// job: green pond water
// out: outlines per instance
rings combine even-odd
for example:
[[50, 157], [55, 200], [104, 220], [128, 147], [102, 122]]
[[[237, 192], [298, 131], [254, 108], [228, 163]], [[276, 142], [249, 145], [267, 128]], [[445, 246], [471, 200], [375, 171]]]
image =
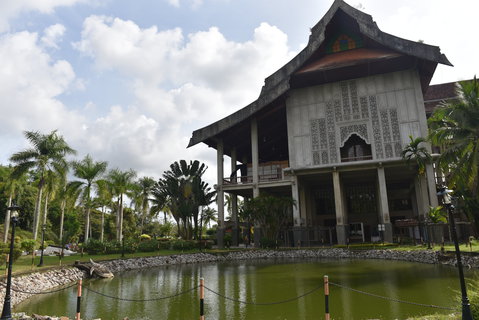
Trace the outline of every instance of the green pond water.
[[[110, 296], [132, 299], [152, 299], [176, 294], [197, 286], [201, 277], [205, 278], [205, 286], [234, 300], [262, 303], [281, 301], [302, 295], [317, 287], [322, 288], [297, 300], [277, 305], [251, 305], [234, 302], [205, 290], [205, 319], [276, 319], [280, 320], [307, 319], [324, 319], [323, 275], [328, 275], [331, 282], [383, 296], [424, 304], [430, 304], [453, 308], [456, 303], [454, 297], [459, 289], [457, 270], [452, 267], [393, 261], [371, 260], [288, 260], [243, 261], [212, 264], [192, 264], [124, 272], [109, 280], [92, 280], [84, 283], [82, 306], [82, 319], [116, 320], [127, 317], [131, 320], [142, 319], [199, 319], [199, 294], [198, 290], [170, 299], [146, 302], [131, 302], [112, 299], [92, 292], [88, 288]], [[333, 319], [405, 319], [410, 316], [438, 313], [450, 313], [450, 311], [399, 303], [361, 294], [347, 289], [330, 286], [330, 312]], [[76, 287], [61, 292], [36, 296], [17, 306], [14, 310], [40, 314], [74, 316], [76, 309]], [[473, 277], [473, 272], [466, 272], [466, 277]]]

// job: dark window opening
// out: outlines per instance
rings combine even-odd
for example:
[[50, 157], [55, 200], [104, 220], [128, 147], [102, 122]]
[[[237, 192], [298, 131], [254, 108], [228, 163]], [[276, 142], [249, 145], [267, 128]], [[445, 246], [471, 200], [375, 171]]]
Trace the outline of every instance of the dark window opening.
[[343, 147], [340, 149], [341, 157], [341, 162], [346, 162], [366, 160], [371, 160], [372, 156], [371, 145], [367, 144], [364, 140], [354, 133], [345, 143]]
[[358, 185], [346, 187], [346, 195], [348, 214], [354, 215], [357, 214], [369, 214], [377, 212], [376, 197], [376, 190], [374, 184], [358, 184]]

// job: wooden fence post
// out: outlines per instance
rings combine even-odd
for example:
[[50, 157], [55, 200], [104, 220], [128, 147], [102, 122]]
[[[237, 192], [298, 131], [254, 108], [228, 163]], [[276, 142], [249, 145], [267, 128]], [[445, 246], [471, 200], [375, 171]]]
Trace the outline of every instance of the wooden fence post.
[[205, 319], [204, 314], [204, 278], [200, 278], [200, 320], [204, 320]]
[[325, 275], [324, 278], [324, 286], [325, 304], [325, 320], [330, 320], [329, 305], [329, 280], [327, 275]]
[[76, 318], [74, 319], [79, 320], [80, 320], [80, 313], [81, 305], [82, 287], [82, 280], [81, 278], [78, 282], [77, 295], [77, 301]]

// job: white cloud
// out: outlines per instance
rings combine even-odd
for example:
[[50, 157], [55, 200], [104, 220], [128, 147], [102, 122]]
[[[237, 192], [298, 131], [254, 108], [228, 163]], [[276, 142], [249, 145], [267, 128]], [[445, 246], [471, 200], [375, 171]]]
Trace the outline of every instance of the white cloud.
[[[204, 1], [202, 0], [188, 0], [190, 1], [186, 1], [192, 8], [196, 8], [202, 5]], [[179, 8], [181, 5], [182, 1], [178, 0], [167, 0], [168, 3], [173, 6]]]
[[47, 14], [51, 14], [57, 7], [66, 6], [72, 6], [78, 3], [84, 3], [97, 1], [99, 0], [2, 0], [0, 3], [0, 32], [8, 30], [9, 26], [9, 21], [13, 18], [22, 13], [32, 11], [36, 11]]
[[63, 25], [59, 24], [55, 24], [45, 28], [44, 32], [44, 36], [41, 38], [41, 42], [42, 42], [44, 46], [58, 49], [58, 45], [57, 43], [61, 41], [66, 29]]
[[[214, 27], [184, 36], [180, 28], [159, 31], [156, 27], [142, 29], [135, 22], [102, 16], [90, 16], [84, 22], [81, 41], [75, 44], [75, 48], [94, 59], [97, 69], [118, 72], [131, 81], [131, 87], [136, 98], [134, 106], [115, 106], [107, 114], [89, 126], [80, 145], [89, 146], [91, 154], [97, 154], [98, 158], [111, 159], [124, 168], [132, 167], [159, 175], [175, 160], [199, 158], [213, 166], [215, 153], [205, 152], [205, 146], [186, 149], [192, 131], [217, 120], [253, 101], [258, 96], [265, 78], [285, 63], [293, 56], [288, 47], [286, 35], [276, 27], [263, 23], [255, 29], [251, 41], [237, 42], [226, 39], [219, 29]], [[216, 174], [212, 171], [210, 179]]]

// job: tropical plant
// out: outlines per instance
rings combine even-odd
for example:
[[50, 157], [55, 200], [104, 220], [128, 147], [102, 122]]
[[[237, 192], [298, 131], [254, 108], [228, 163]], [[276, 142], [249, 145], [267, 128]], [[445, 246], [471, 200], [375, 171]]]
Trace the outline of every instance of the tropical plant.
[[142, 177], [134, 184], [132, 196], [132, 201], [136, 209], [139, 214], [140, 226], [140, 232], [143, 233], [145, 223], [149, 217], [150, 213], [150, 200], [155, 184], [155, 180], [150, 177]]
[[261, 226], [264, 238], [275, 241], [278, 237], [280, 231], [282, 227], [292, 220], [292, 209], [296, 202], [290, 197], [281, 197], [263, 194], [258, 197], [245, 201], [244, 206], [245, 207], [243, 211], [247, 218], [249, 220]]
[[82, 180], [70, 182], [71, 189], [80, 189], [81, 202], [85, 210], [85, 230], [84, 241], [87, 242], [89, 238], [90, 230], [90, 213], [93, 206], [91, 195], [98, 187], [98, 182], [105, 171], [107, 167], [107, 162], [104, 161], [100, 162], [94, 162], [92, 158], [88, 154], [82, 161], [74, 161], [71, 163], [74, 175]]
[[[2, 188], [5, 193], [7, 197], [6, 208], [11, 207], [14, 199], [18, 195], [22, 193], [23, 189], [26, 184], [26, 175], [24, 174], [17, 178], [13, 178], [11, 175], [13, 169], [10, 167], [2, 167], [6, 170], [2, 176], [1, 182]], [[8, 240], [8, 235], [10, 223], [10, 210], [7, 210], [5, 217], [4, 224], [4, 237], [3, 241], [5, 244]]]
[[37, 240], [39, 220], [40, 218], [42, 193], [45, 185], [45, 175], [48, 170], [56, 172], [60, 172], [64, 171], [68, 164], [65, 158], [68, 155], [75, 154], [75, 150], [68, 145], [62, 136], [58, 135], [56, 129], [48, 134], [43, 134], [37, 131], [25, 131], [24, 135], [33, 147], [15, 153], [10, 157], [10, 161], [16, 165], [12, 174], [16, 179], [29, 170], [34, 169], [39, 177], [37, 198], [33, 218], [33, 238]]
[[428, 121], [430, 132], [429, 138], [433, 144], [441, 147], [441, 154], [439, 158], [439, 164], [446, 177], [449, 187], [455, 189], [455, 194], [464, 197], [464, 209], [468, 215], [475, 223], [479, 228], [479, 173], [479, 81], [475, 78], [471, 81], [467, 81], [459, 82], [456, 89], [458, 98], [454, 100], [442, 103], [434, 112]]
[[112, 169], [109, 173], [107, 178], [111, 188], [112, 192], [117, 198], [117, 208], [116, 231], [116, 237], [117, 241], [121, 241], [123, 237], [123, 203], [124, 197], [133, 187], [133, 180], [136, 176], [136, 172], [130, 169], [129, 171], [122, 171], [119, 169]]
[[438, 206], [434, 207], [431, 206], [429, 209], [428, 216], [429, 220], [433, 223], [447, 223], [447, 214], [443, 207], [442, 206]]
[[170, 170], [165, 171], [155, 187], [153, 195], [159, 201], [155, 205], [159, 207], [168, 206], [173, 216], [177, 223], [178, 231], [184, 239], [191, 239], [193, 236], [198, 237], [198, 216], [200, 206], [205, 206], [212, 202], [215, 195], [215, 191], [211, 191], [207, 183], [201, 179], [207, 168], [205, 164], [201, 164], [198, 160], [188, 162], [181, 160], [170, 165]]

